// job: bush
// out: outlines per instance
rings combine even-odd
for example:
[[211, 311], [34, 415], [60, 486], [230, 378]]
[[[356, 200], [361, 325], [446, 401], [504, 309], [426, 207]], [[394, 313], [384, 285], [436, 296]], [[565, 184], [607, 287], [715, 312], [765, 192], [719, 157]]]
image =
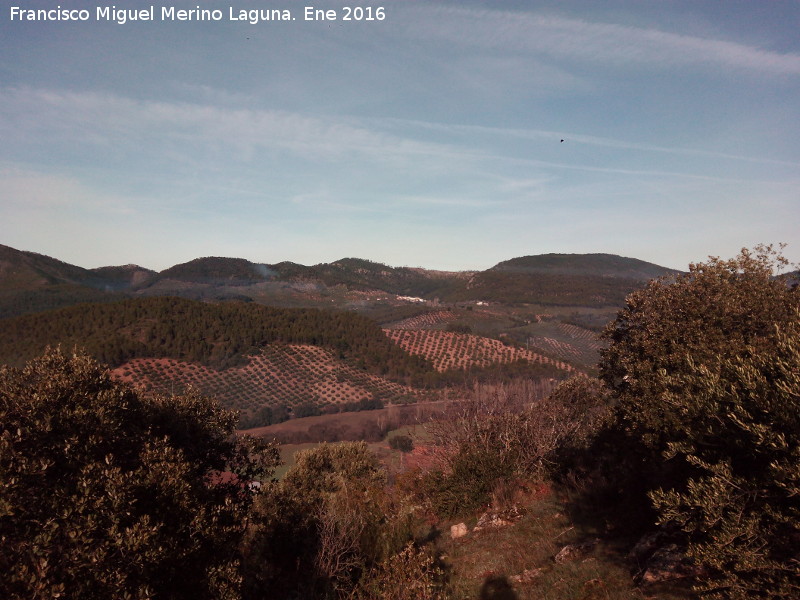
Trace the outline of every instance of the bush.
[[439, 600], [447, 597], [443, 590], [444, 572], [427, 550], [408, 544], [403, 550], [383, 561], [366, 576], [354, 593], [354, 600]]
[[800, 293], [772, 275], [786, 260], [769, 245], [727, 261], [716, 259], [690, 266], [690, 272], [670, 280], [657, 280], [627, 298], [627, 305], [607, 331], [612, 344], [603, 355], [600, 374], [618, 403], [618, 422], [641, 447], [647, 460], [641, 466], [645, 477], [654, 480], [650, 495], [663, 523], [677, 523], [688, 535], [690, 554], [709, 571], [699, 589], [713, 598], [797, 598], [800, 594], [797, 551], [800, 532]]
[[[71, 598], [239, 598], [240, 573], [238, 552], [251, 495], [239, 482], [269, 474], [277, 463], [277, 451], [252, 440], [238, 441], [232, 437], [236, 414], [223, 410], [211, 400], [194, 395], [149, 398], [111, 379], [109, 373], [84, 354], [68, 357], [57, 351], [49, 351], [20, 370], [5, 367], [0, 370], [0, 560], [0, 595], [5, 598], [33, 598], [67, 596]], [[233, 473], [226, 481], [214, 475], [226, 469]]]
[[280, 482], [271, 484], [258, 500], [254, 517], [254, 525], [246, 545], [249, 578], [246, 583], [248, 598], [289, 597], [322, 598], [347, 596], [372, 569], [402, 548], [411, 536], [411, 510], [401, 504], [395, 503], [385, 493], [386, 474], [363, 441], [324, 445], [296, 454], [296, 463]]
[[411, 437], [407, 435], [396, 435], [389, 439], [389, 444], [390, 448], [406, 453], [413, 451], [413, 441]]
[[469, 513], [488, 501], [493, 488], [501, 481], [518, 476], [525, 478], [541, 478], [558, 464], [559, 455], [570, 448], [586, 444], [608, 414], [607, 395], [602, 392], [602, 386], [597, 380], [581, 377], [563, 383], [548, 397], [540, 396], [541, 388], [535, 382], [521, 381], [505, 385], [476, 385], [470, 398], [459, 403], [443, 418], [431, 424], [429, 429], [437, 444], [444, 449], [445, 463], [441, 469], [432, 471], [421, 480], [422, 495], [427, 497], [436, 512], [444, 516]]

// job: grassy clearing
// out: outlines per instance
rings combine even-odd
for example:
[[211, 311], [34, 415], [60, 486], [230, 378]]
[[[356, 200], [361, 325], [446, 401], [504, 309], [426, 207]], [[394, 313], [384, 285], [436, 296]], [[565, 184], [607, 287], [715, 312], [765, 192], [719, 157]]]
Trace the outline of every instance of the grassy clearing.
[[[551, 490], [543, 486], [521, 503], [525, 508], [525, 514], [519, 521], [511, 525], [474, 531], [475, 518], [466, 522], [471, 531], [466, 536], [453, 540], [449, 534], [449, 521], [437, 542], [450, 580], [451, 598], [501, 598], [513, 600], [686, 600], [693, 597], [679, 589], [665, 590], [642, 590], [635, 585], [623, 553], [610, 542], [597, 539], [593, 531], [584, 529], [570, 520], [563, 501]], [[559, 563], [553, 559], [567, 544], [579, 544], [596, 539], [596, 545], [574, 559]]]

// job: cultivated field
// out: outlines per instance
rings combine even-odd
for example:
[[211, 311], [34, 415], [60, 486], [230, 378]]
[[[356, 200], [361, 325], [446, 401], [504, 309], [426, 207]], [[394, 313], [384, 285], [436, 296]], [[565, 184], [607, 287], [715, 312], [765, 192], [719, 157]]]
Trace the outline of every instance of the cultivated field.
[[329, 349], [308, 345], [271, 344], [241, 367], [218, 370], [198, 364], [165, 358], [157, 359], [144, 358], [132, 360], [113, 370], [113, 375], [119, 379], [131, 382], [158, 393], [180, 393], [190, 386], [207, 395], [216, 397], [225, 407], [247, 412], [256, 411], [259, 407], [284, 405], [293, 407], [310, 402], [320, 407], [377, 399], [387, 402], [416, 397], [417, 392], [410, 388], [353, 368], [337, 358]]
[[420, 355], [431, 361], [440, 373], [452, 369], [467, 369], [471, 367], [486, 367], [496, 364], [505, 364], [521, 360], [525, 360], [532, 363], [550, 364], [561, 370], [571, 372], [575, 370], [571, 365], [522, 348], [506, 345], [502, 341], [468, 334], [434, 330], [411, 330], [388, 329], [383, 330], [389, 338], [411, 354]]
[[590, 330], [575, 325], [564, 323], [557, 323], [557, 329], [544, 335], [531, 335], [526, 339], [529, 345], [560, 358], [585, 364], [595, 364], [599, 357], [599, 352], [604, 346], [598, 338], [598, 334]]

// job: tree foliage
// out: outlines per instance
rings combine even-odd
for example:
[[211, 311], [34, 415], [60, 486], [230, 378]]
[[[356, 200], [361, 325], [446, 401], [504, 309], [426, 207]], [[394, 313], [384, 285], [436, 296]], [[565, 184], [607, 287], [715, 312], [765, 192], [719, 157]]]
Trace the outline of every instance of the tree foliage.
[[601, 377], [614, 393], [621, 422], [633, 438], [640, 441], [650, 463], [642, 465], [657, 484], [650, 495], [663, 523], [677, 523], [689, 536], [691, 555], [710, 572], [701, 588], [715, 598], [795, 598], [800, 596], [800, 322], [800, 294], [773, 274], [786, 263], [779, 251], [769, 246], [760, 246], [731, 260], [714, 259], [690, 266], [690, 273], [668, 280], [658, 280], [628, 297], [627, 305], [606, 332], [612, 343], [601, 360]]
[[336, 444], [324, 444], [314, 449], [298, 452], [295, 464], [280, 481], [270, 485], [257, 502], [253, 525], [246, 547], [249, 578], [246, 583], [248, 598], [291, 597], [316, 598], [349, 597], [358, 586], [366, 583], [365, 578], [382, 572], [379, 567], [403, 548], [410, 538], [411, 511], [386, 493], [386, 474], [377, 459], [364, 442], [348, 442]]
[[429, 425], [428, 429], [442, 453], [442, 468], [430, 471], [421, 479], [421, 495], [439, 515], [449, 516], [468, 513], [486, 503], [496, 485], [515, 476], [541, 478], [555, 465], [557, 457], [571, 447], [585, 443], [606, 417], [608, 410], [605, 397], [597, 380], [581, 377], [562, 382], [556, 389], [542, 381], [518, 381], [512, 384], [496, 385], [476, 385], [470, 397], [455, 404], [447, 414]]
[[[45, 353], [20, 370], [5, 367], [0, 370], [0, 548], [0, 594], [5, 598], [239, 598], [240, 575], [238, 549], [252, 496], [242, 482], [269, 474], [278, 461], [275, 449], [248, 438], [240, 442], [232, 436], [236, 415], [220, 408], [211, 400], [194, 395], [148, 398], [110, 379], [109, 373], [85, 355], [67, 356], [56, 350]], [[227, 482], [215, 474], [231, 472]]]
[[377, 324], [365, 317], [352, 313], [305, 309], [284, 309], [239, 302], [207, 303], [172, 297], [130, 299], [113, 303], [80, 305], [53, 311], [0, 320], [0, 363], [18, 366], [42, 352], [46, 346], [79, 347], [101, 362], [115, 366], [136, 357], [167, 357], [198, 362], [218, 368], [225, 368], [243, 362], [246, 356], [271, 343], [310, 344], [329, 348], [358, 368], [381, 374], [389, 378], [407, 382], [419, 379], [434, 368], [423, 358], [410, 355], [388, 339]]

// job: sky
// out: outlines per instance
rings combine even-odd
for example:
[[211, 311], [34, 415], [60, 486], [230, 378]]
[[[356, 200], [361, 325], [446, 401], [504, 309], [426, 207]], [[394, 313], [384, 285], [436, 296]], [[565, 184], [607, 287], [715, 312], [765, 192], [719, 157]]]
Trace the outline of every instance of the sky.
[[[787, 243], [786, 257], [800, 263], [800, 4], [797, 0], [479, 1], [386, 0], [383, 4], [356, 3], [371, 20], [344, 20], [348, 1], [203, 2], [118, 2], [124, 8], [154, 9], [151, 22], [103, 18], [103, 3], [64, 0], [0, 0], [0, 244], [44, 254], [87, 268], [133, 263], [157, 270], [203, 256], [230, 256], [268, 264], [287, 260], [309, 265], [355, 256], [391, 265], [477, 271], [513, 257], [546, 253], [614, 253], [680, 269], [713, 255], [728, 258], [759, 243]], [[288, 11], [293, 20], [251, 22], [239, 12], [256, 8]], [[218, 11], [219, 20], [171, 20], [170, 8]], [[13, 8], [53, 10], [62, 20], [24, 20]], [[304, 20], [306, 5], [333, 11], [336, 19]]]

